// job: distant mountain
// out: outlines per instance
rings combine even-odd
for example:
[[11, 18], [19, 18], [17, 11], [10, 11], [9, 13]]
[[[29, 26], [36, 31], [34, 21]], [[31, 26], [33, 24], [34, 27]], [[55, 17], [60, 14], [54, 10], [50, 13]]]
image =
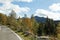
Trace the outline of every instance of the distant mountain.
[[[45, 23], [47, 18], [35, 16], [36, 17], [34, 17], [37, 22], [40, 22]], [[60, 23], [60, 20], [55, 20], [56, 21], [54, 21], [56, 25], [59, 21]]]
[[56, 25], [57, 24], [60, 22], [60, 20], [56, 20], [54, 21]]
[[47, 18], [41, 17], [36, 16], [34, 17], [37, 22], [40, 22], [45, 23], [46, 19]]

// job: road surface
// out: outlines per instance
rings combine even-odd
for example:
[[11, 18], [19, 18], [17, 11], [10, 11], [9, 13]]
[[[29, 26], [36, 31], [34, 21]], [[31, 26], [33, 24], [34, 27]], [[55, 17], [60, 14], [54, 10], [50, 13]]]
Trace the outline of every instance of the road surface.
[[8, 27], [4, 26], [0, 26], [0, 40], [22, 40], [22, 38], [20, 37], [10, 29]]

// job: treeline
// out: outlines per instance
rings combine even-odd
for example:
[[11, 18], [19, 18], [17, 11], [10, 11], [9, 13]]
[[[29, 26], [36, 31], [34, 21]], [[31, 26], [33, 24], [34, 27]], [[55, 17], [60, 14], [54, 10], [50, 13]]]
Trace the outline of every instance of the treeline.
[[25, 32], [29, 33], [39, 36], [45, 35], [46, 37], [47, 35], [52, 36], [52, 35], [55, 36], [57, 35], [57, 26], [59, 25], [56, 26], [53, 20], [48, 18], [48, 16], [45, 23], [40, 23], [42, 22], [38, 23], [35, 19], [33, 15], [32, 14], [31, 18], [28, 18], [26, 14], [25, 14], [23, 18], [18, 17], [20, 18], [16, 18], [16, 13], [13, 11], [12, 11], [9, 16], [3, 15], [5, 14], [0, 13], [0, 24], [4, 25], [8, 25], [8, 27], [12, 29], [17, 31], [18, 32]]

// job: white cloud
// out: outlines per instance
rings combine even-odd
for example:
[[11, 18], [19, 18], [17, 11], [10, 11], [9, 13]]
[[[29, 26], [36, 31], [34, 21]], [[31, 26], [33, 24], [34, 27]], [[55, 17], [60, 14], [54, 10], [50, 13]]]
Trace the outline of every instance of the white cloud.
[[10, 1], [10, 3], [15, 1], [18, 2], [32, 2], [32, 0], [0, 0], [0, 3], [9, 3]]
[[32, 2], [32, 0], [0, 0], [0, 4], [1, 3], [4, 5], [0, 6], [0, 12], [6, 14], [11, 12], [11, 10], [13, 10], [17, 13], [25, 12], [29, 12], [30, 10], [30, 8], [26, 7], [21, 7], [18, 5], [17, 5], [10, 3], [15, 1], [20, 2]]
[[60, 3], [55, 3], [50, 6], [49, 7], [50, 10], [55, 11], [60, 11]]
[[25, 13], [30, 11], [30, 8], [26, 7], [21, 7], [18, 5], [17, 5], [10, 3], [14, 0], [0, 0], [0, 4], [1, 3], [4, 5], [0, 6], [0, 13], [3, 13], [8, 15], [11, 11], [12, 10], [13, 10], [17, 13], [18, 17], [20, 13], [24, 12]]
[[21, 12], [27, 12], [31, 9], [27, 7], [20, 7], [19, 5], [15, 5], [10, 3], [7, 4], [4, 4], [4, 5], [0, 7], [0, 10], [5, 11], [9, 12], [7, 11], [11, 10], [9, 11], [14, 10], [16, 13]]
[[13, 2], [13, 0], [0, 0], [0, 3], [9, 3]]
[[[60, 20], [60, 3], [55, 3], [49, 6], [49, 10], [44, 10], [44, 9], [38, 9], [35, 11], [36, 14], [35, 14], [35, 16], [46, 17], [48, 16], [50, 18], [54, 20]], [[50, 10], [50, 11], [49, 11]]]
[[17, 1], [26, 2], [32, 2], [32, 0], [19, 0]]
[[[48, 16], [50, 18], [54, 20], [59, 20], [60, 19], [60, 14], [59, 13], [55, 13], [51, 11], [45, 10], [44, 9], [38, 9], [36, 10], [36, 14], [34, 16], [40, 16], [41, 17], [42, 16], [42, 17], [47, 17]], [[41, 15], [41, 14], [43, 14]], [[42, 15], [43, 15], [43, 16]]]

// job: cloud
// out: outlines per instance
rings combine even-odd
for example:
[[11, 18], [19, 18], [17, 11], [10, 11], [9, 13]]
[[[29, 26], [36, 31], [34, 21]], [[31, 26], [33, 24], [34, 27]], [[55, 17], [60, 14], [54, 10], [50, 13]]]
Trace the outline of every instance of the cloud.
[[60, 18], [60, 13], [57, 13], [50, 11], [42, 9], [38, 9], [37, 8], [36, 13], [34, 16], [46, 17], [48, 16], [50, 18], [54, 20], [59, 20]]
[[13, 2], [13, 0], [0, 0], [0, 3], [9, 3]]
[[0, 3], [10, 3], [15, 1], [18, 2], [32, 2], [32, 0], [0, 0]]
[[1, 3], [4, 5], [0, 6], [0, 13], [3, 13], [8, 15], [13, 9], [17, 14], [19, 17], [19, 14], [23, 12], [24, 13], [31, 11], [30, 10], [30, 8], [28, 7], [20, 7], [20, 5], [18, 5], [11, 3], [13, 0], [0, 0], [0, 4]]
[[50, 5], [47, 10], [43, 9], [38, 9], [35, 11], [35, 15], [34, 16], [44, 17], [48, 17], [47, 16], [52, 19], [55, 20], [60, 20], [60, 3], [55, 3], [51, 5]]
[[0, 10], [5, 11], [3, 10], [9, 11], [10, 10], [14, 10], [16, 12], [27, 12], [31, 9], [27, 7], [21, 7], [18, 5], [13, 4], [9, 3], [8, 4], [4, 4], [1, 8], [0, 6]]
[[60, 11], [60, 3], [55, 3], [50, 6], [49, 7], [50, 10], [55, 11]]
[[16, 1], [27, 2], [32, 2], [32, 0], [14, 0]]

